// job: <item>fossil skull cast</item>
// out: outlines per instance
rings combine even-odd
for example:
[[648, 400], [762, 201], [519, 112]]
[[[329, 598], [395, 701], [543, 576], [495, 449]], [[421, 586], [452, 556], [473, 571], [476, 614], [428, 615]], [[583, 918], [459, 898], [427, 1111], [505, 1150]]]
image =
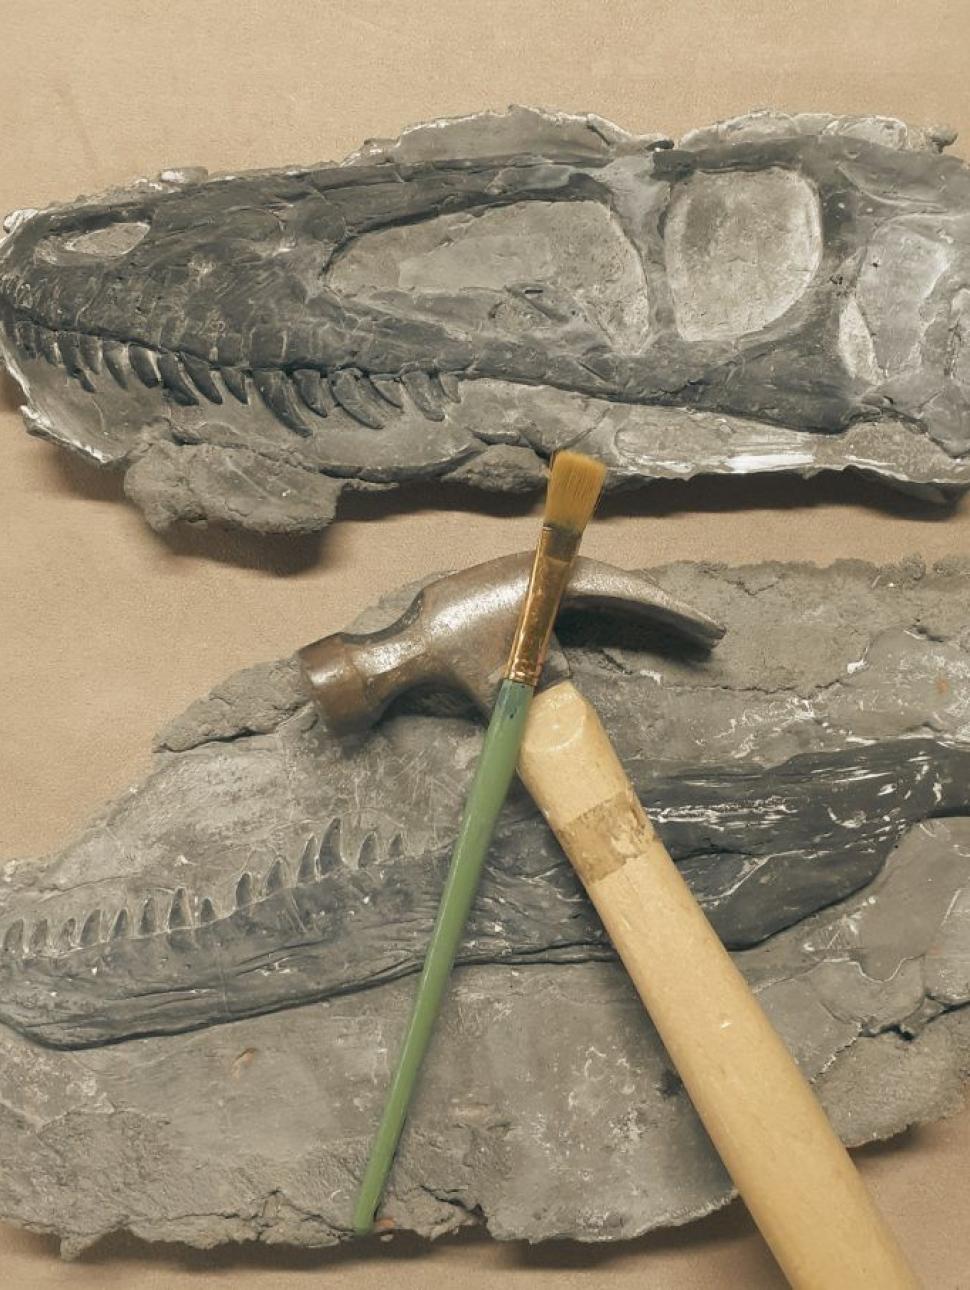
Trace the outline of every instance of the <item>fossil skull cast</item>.
[[699, 473], [856, 467], [938, 497], [970, 485], [970, 170], [938, 149], [946, 141], [886, 120], [759, 114], [672, 141], [631, 136], [597, 119], [516, 110], [413, 129], [394, 142], [372, 144], [343, 164], [213, 177], [178, 170], [120, 193], [14, 217], [0, 255], [0, 343], [7, 365], [28, 393], [28, 427], [128, 472], [127, 488], [158, 527], [178, 518], [220, 520], [266, 530], [321, 528], [332, 517], [340, 490], [436, 476], [506, 490], [535, 486], [550, 451], [577, 442], [609, 463], [613, 483]]

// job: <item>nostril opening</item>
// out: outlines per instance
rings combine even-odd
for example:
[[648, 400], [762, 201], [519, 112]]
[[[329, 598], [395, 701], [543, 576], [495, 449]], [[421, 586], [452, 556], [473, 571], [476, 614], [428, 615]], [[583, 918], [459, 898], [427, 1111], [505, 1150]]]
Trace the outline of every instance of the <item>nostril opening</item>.
[[149, 231], [150, 225], [144, 221], [123, 221], [110, 223], [92, 230], [60, 237], [51, 237], [40, 243], [37, 249], [38, 256], [52, 263], [74, 263], [88, 259], [112, 259], [125, 255], [140, 243]]

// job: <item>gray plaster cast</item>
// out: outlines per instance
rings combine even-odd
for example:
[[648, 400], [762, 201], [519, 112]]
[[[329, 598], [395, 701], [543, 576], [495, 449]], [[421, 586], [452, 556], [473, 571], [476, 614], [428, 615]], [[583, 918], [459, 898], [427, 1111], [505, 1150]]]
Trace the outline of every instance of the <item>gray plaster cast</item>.
[[[290, 659], [235, 675], [161, 732], [153, 770], [58, 855], [7, 865], [0, 890], [0, 1115], [5, 1153], [0, 1218], [58, 1233], [68, 1254], [116, 1228], [204, 1245], [238, 1237], [321, 1245], [347, 1236], [352, 1196], [380, 1108], [481, 732], [453, 695], [412, 696], [366, 737], [342, 745], [320, 728]], [[562, 624], [561, 639], [579, 685], [596, 704], [663, 836], [849, 1142], [882, 1137], [955, 1108], [970, 1047], [970, 775], [970, 657], [965, 562], [925, 569], [915, 561], [896, 566], [671, 566], [654, 572], [665, 589], [725, 622], [729, 631], [712, 655], [688, 658], [667, 639], [586, 613]], [[431, 1235], [480, 1218], [500, 1238], [611, 1240], [705, 1213], [729, 1197], [729, 1185], [628, 982], [604, 943], [567, 865], [521, 791], [511, 798], [386, 1203], [393, 1224]], [[391, 621], [413, 588], [364, 615], [358, 631]]]
[[[405, 855], [400, 834], [387, 847], [370, 831], [351, 855], [344, 852], [338, 814], [292, 858], [254, 856], [227, 893], [221, 875], [209, 884], [204, 861], [194, 861], [195, 883], [155, 893], [118, 892], [107, 908], [102, 890], [72, 900], [73, 914], [57, 914], [48, 894], [21, 906], [6, 928], [0, 965], [0, 1020], [44, 1044], [74, 1047], [203, 1027], [364, 989], [418, 971], [423, 960], [451, 852], [448, 844], [417, 855]], [[641, 791], [678, 862], [726, 943], [733, 948], [755, 943], [871, 879], [912, 826], [936, 815], [970, 815], [970, 748], [932, 739], [905, 739], [835, 754], [803, 755], [766, 770], [708, 768], [641, 786]], [[565, 962], [612, 956], [609, 944], [572, 871], [539, 818], [529, 816], [505, 829], [476, 903], [458, 959], [459, 964]]]
[[536, 489], [552, 451], [569, 444], [603, 457], [615, 489], [662, 477], [856, 469], [940, 501], [970, 485], [970, 171], [941, 150], [953, 134], [913, 130], [889, 118], [757, 113], [672, 141], [661, 136], [635, 137], [598, 118], [516, 109], [412, 128], [397, 140], [370, 143], [343, 163], [210, 177], [195, 169], [172, 170], [121, 191], [10, 217], [0, 256], [0, 354], [25, 391], [27, 428], [126, 473], [126, 489], [156, 528], [181, 520], [235, 524], [261, 531], [315, 530], [331, 522], [342, 489], [381, 488], [429, 478], [507, 492]]

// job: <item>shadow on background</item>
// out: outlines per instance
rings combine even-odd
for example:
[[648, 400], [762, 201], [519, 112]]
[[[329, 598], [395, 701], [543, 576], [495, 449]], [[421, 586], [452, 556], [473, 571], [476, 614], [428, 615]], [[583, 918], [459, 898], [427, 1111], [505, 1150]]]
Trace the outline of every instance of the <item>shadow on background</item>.
[[20, 406], [22, 402], [22, 397], [18, 383], [0, 366], [0, 412], [15, 412]]

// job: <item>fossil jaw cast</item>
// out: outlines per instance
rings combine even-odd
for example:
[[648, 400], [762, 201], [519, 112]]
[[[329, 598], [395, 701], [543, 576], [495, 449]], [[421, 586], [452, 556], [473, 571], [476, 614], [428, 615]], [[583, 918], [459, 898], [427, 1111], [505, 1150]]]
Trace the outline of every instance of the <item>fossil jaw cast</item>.
[[27, 393], [28, 428], [127, 472], [127, 489], [158, 527], [183, 517], [277, 530], [318, 528], [329, 522], [341, 490], [433, 478], [497, 489], [534, 488], [551, 451], [577, 442], [608, 462], [613, 485], [694, 474], [854, 468], [939, 499], [970, 484], [970, 171], [939, 149], [951, 136], [920, 134], [888, 119], [757, 114], [672, 141], [633, 137], [599, 119], [514, 110], [414, 128], [396, 141], [370, 145], [343, 164], [212, 177], [173, 171], [129, 190], [13, 218], [0, 254], [0, 353]]
[[[341, 746], [316, 723], [297, 669], [289, 659], [231, 677], [161, 734], [152, 770], [57, 855], [6, 865], [0, 873], [0, 1113], [4, 1146], [0, 1218], [59, 1235], [71, 1254], [113, 1229], [205, 1246], [237, 1238], [319, 1245], [346, 1239], [353, 1194], [394, 1057], [481, 729], [442, 695], [411, 696], [364, 738]], [[846, 561], [827, 570], [778, 563], [734, 569], [682, 564], [655, 572], [664, 591], [725, 622], [729, 631], [710, 657], [688, 659], [668, 641], [582, 611], [561, 626], [560, 641], [578, 684], [596, 705], [663, 837], [847, 1142], [869, 1141], [955, 1109], [970, 1047], [970, 668], [965, 563], [884, 567]], [[730, 1197], [730, 1186], [622, 969], [613, 961], [567, 864], [523, 792], [510, 798], [385, 1211], [397, 1226], [433, 1235], [479, 1218], [504, 1239], [618, 1239], [707, 1212]], [[413, 587], [366, 614], [353, 631], [380, 631], [413, 602]]]

